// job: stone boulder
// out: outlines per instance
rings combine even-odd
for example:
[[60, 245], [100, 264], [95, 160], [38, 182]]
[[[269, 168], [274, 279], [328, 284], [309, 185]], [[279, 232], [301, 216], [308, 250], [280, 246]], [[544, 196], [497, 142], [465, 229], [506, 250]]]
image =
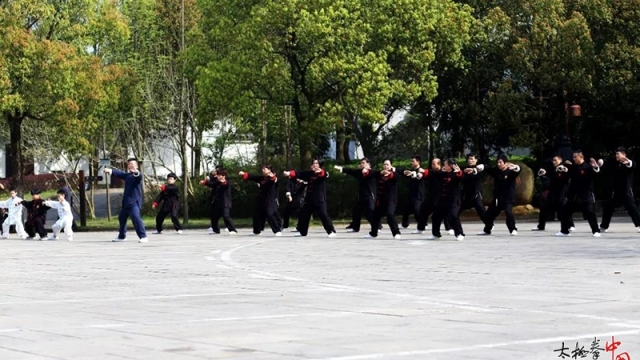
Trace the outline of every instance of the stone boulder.
[[[532, 201], [535, 189], [535, 177], [532, 169], [522, 162], [516, 161], [515, 163], [521, 167], [521, 172], [516, 181], [516, 205], [529, 205]], [[489, 205], [493, 200], [493, 178], [487, 175], [484, 175], [483, 182], [483, 196], [485, 205]]]

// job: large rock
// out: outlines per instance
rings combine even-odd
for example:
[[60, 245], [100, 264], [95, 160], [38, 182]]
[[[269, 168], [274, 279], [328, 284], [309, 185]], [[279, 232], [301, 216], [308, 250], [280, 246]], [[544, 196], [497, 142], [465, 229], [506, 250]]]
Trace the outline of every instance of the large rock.
[[[535, 180], [533, 170], [522, 162], [516, 161], [515, 163], [521, 167], [521, 172], [516, 181], [516, 205], [526, 205], [531, 203], [535, 189]], [[485, 205], [489, 205], [493, 200], [493, 178], [485, 174], [483, 181], [483, 196]]]

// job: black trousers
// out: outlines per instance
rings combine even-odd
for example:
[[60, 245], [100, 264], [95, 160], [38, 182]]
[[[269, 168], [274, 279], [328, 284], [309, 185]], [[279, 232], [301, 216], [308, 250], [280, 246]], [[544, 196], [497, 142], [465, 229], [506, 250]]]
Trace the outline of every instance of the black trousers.
[[223, 218], [224, 223], [229, 232], [237, 232], [230, 215], [230, 208], [219, 205], [214, 204], [211, 208], [211, 218], [210, 216], [211, 223], [211, 227], [214, 233], [220, 234], [219, 222], [220, 218]]
[[[546, 199], [541, 199], [541, 203], [538, 226], [538, 229], [543, 230], [545, 229], [547, 220], [553, 217], [556, 213], [558, 219], [562, 220], [563, 213], [567, 211], [568, 204], [568, 200], [564, 197], [558, 198], [554, 193], [549, 193]], [[568, 219], [569, 223], [569, 227], [574, 227], [575, 225], [572, 217]]]
[[370, 235], [376, 237], [378, 234], [380, 224], [383, 216], [386, 216], [387, 224], [389, 225], [392, 235], [394, 236], [400, 233], [395, 215], [395, 212], [397, 204], [395, 201], [379, 201], [376, 205], [373, 215], [373, 220]]
[[579, 211], [583, 212], [583, 217], [587, 220], [593, 233], [600, 232], [595, 211], [595, 201], [574, 201], [567, 204], [566, 211], [562, 211], [561, 218], [561, 232], [565, 234], [570, 234], [569, 228], [571, 227], [571, 218], [574, 212]]
[[434, 212], [432, 216], [432, 234], [436, 237], [441, 237], [440, 226], [443, 221], [447, 220], [454, 231], [455, 236], [464, 235], [460, 219], [459, 220], [460, 206], [457, 204], [441, 204], [443, 205], [438, 205], [434, 208]]
[[409, 227], [410, 221], [410, 216], [413, 215], [417, 223], [420, 223], [421, 208], [423, 201], [422, 199], [413, 199], [409, 198], [407, 202], [403, 208], [402, 223], [402, 227], [405, 228]]
[[485, 223], [484, 233], [490, 234], [492, 229], [494, 225], [494, 221], [500, 213], [500, 212], [504, 211], [506, 218], [506, 224], [509, 231], [510, 232], [517, 230], [515, 222], [515, 218], [513, 214], [513, 203], [510, 203], [494, 200], [489, 206], [485, 214], [484, 225]]
[[301, 208], [298, 204], [300, 203], [294, 205], [294, 203], [290, 201], [285, 207], [283, 211], [283, 228], [289, 228], [290, 224], [290, 219], [293, 214], [300, 211]]
[[[434, 213], [436, 206], [435, 200], [426, 199], [422, 204], [420, 211], [420, 215], [417, 230], [424, 231], [428, 222], [428, 218]], [[445, 217], [444, 220], [445, 230], [448, 231], [452, 228], [449, 223], [449, 218]]]
[[256, 205], [253, 217], [253, 234], [259, 234], [264, 230], [265, 226], [265, 222], [269, 224], [273, 233], [281, 232], [282, 228], [282, 224], [280, 216], [278, 212], [277, 204], [266, 204], [263, 202], [259, 201]]
[[481, 221], [484, 221], [484, 219], [486, 212], [484, 205], [482, 196], [480, 193], [476, 193], [474, 196], [470, 196], [464, 197], [460, 207], [458, 216], [464, 211], [471, 208], [475, 209]]
[[361, 223], [363, 215], [367, 221], [372, 224], [374, 220], [374, 208], [375, 206], [373, 198], [367, 196], [367, 198], [359, 200], [356, 204], [353, 210], [353, 217], [351, 227], [356, 232], [360, 231]]
[[636, 227], [640, 226], [640, 215], [636, 206], [635, 202], [631, 193], [624, 194], [618, 195], [614, 193], [613, 197], [608, 201], [606, 203], [603, 210], [603, 217], [601, 227], [608, 230], [614, 210], [618, 207], [622, 205], [625, 209]]
[[324, 201], [323, 203], [305, 203], [301, 210], [299, 218], [298, 227], [299, 231], [302, 236], [306, 236], [308, 232], [310, 221], [312, 214], [317, 214], [320, 219], [327, 234], [330, 234], [336, 232], [331, 220], [328, 214], [327, 209], [327, 205]]
[[173, 224], [176, 231], [181, 230], [182, 228], [179, 221], [178, 215], [178, 211], [179, 207], [176, 205], [172, 206], [174, 207], [168, 208], [163, 207], [157, 214], [156, 219], [156, 230], [160, 233], [163, 229], [163, 225], [164, 221], [169, 214]]
[[35, 237], [36, 232], [41, 238], [46, 238], [47, 234], [45, 227], [45, 223], [42, 219], [38, 218], [34, 218], [31, 223], [30, 221], [25, 222], [24, 226], [25, 230], [29, 237]]

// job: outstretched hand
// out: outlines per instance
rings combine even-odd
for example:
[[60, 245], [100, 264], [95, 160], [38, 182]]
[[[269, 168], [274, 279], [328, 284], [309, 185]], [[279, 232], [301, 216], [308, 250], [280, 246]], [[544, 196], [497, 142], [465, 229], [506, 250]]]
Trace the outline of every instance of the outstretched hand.
[[597, 161], [593, 158], [591, 158], [590, 161], [590, 165], [595, 168], [596, 167], [598, 167], [598, 165]]
[[466, 168], [464, 171], [464, 173], [469, 174], [473, 173], [474, 169], [472, 168]]
[[103, 173], [104, 171], [105, 175], [111, 175], [112, 173], [112, 168], [104, 168]]
[[240, 176], [244, 176], [245, 172], [243, 171], [239, 171], [238, 175]]

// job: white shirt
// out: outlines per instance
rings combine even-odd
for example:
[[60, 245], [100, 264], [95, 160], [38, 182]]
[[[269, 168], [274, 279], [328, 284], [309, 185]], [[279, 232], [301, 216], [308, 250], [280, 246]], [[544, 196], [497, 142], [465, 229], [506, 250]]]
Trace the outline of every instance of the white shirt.
[[44, 205], [48, 206], [48, 207], [57, 209], [59, 218], [62, 219], [66, 217], [73, 217], [70, 204], [65, 200], [61, 201], [63, 202], [58, 201], [54, 201], [48, 200], [44, 202]]
[[14, 198], [10, 198], [4, 201], [0, 201], [0, 207], [8, 209], [8, 216], [7, 220], [6, 220], [8, 224], [13, 225], [18, 222], [22, 222], [22, 212], [23, 206], [21, 205], [17, 206], [15, 205], [23, 200], [17, 196]]

